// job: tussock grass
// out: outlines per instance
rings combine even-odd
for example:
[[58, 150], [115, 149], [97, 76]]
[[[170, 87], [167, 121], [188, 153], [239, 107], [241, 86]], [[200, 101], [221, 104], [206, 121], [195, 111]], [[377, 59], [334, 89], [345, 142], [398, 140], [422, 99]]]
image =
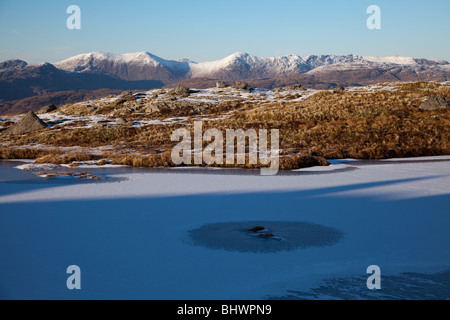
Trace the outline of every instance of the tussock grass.
[[10, 148], [0, 147], [0, 159], [36, 159], [43, 156], [51, 154], [59, 154], [57, 153], [61, 151], [51, 150], [49, 151], [41, 150], [34, 148]]
[[422, 89], [437, 89], [442, 86], [438, 83], [432, 82], [414, 82], [416, 83], [411, 83], [403, 84], [399, 85], [400, 90], [407, 91], [413, 91], [417, 92], [421, 90]]

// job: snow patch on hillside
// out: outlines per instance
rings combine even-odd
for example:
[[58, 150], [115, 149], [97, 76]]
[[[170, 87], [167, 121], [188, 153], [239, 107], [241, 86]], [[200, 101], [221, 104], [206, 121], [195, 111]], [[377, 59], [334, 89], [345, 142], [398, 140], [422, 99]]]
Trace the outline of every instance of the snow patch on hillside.
[[366, 56], [365, 55], [364, 60], [372, 62], [379, 64], [388, 64], [407, 65], [411, 65], [413, 66], [418, 64], [414, 58], [402, 56], [395, 55], [393, 56], [380, 57]]

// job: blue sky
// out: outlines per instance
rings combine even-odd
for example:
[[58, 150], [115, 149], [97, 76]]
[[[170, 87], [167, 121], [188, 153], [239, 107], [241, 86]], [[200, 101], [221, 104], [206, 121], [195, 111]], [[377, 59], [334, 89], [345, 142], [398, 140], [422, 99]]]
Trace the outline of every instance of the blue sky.
[[[162, 1], [150, 0], [107, 1], [103, 0], [0, 0], [0, 60], [19, 58], [32, 63], [55, 62], [80, 53], [99, 51], [118, 53], [147, 51], [167, 59], [188, 58], [198, 62], [219, 59], [238, 51], [244, 51], [257, 56], [278, 56], [292, 54], [353, 54], [381, 56], [397, 54], [418, 57], [450, 60], [450, 20], [448, 16], [450, 9], [450, 0], [397, 0], [393, 1], [375, 0], [316, 0], [312, 1], [292, 0], [166, 0]], [[382, 13], [382, 30], [370, 30], [366, 28], [367, 7], [373, 4], [380, 6]], [[81, 8], [82, 29], [70, 31], [66, 28], [67, 7], [74, 4]]]

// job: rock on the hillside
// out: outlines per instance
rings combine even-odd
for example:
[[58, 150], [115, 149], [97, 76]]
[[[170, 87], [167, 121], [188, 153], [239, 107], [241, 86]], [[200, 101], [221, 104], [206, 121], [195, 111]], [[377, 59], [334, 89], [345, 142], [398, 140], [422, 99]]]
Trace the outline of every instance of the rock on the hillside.
[[133, 96], [133, 95], [132, 91], [123, 91], [120, 95], [121, 98]]
[[177, 86], [176, 88], [168, 92], [168, 95], [181, 97], [185, 96], [188, 96], [191, 92], [192, 91], [188, 88], [183, 86]]
[[145, 113], [150, 114], [161, 112], [162, 113], [173, 114], [187, 114], [185, 113], [194, 114], [202, 114], [206, 112], [210, 109], [215, 107], [217, 105], [203, 102], [194, 102], [182, 100], [176, 100], [174, 101], [155, 101], [147, 105], [143, 109]]
[[336, 87], [333, 91], [334, 93], [338, 93], [346, 91], [345, 90], [345, 88], [341, 86]]
[[437, 110], [444, 109], [450, 106], [450, 98], [440, 97], [433, 95], [421, 104], [420, 109], [421, 110]]
[[144, 110], [145, 113], [150, 114], [155, 113], [159, 111], [160, 111], [160, 105], [157, 103], [152, 103], [148, 105], [147, 105], [145, 109]]
[[243, 90], [247, 90], [249, 86], [250, 85], [246, 82], [242, 81], [236, 81], [233, 87], [233, 88]]
[[284, 89], [291, 90], [300, 90], [302, 89], [302, 85], [300, 84], [296, 84], [294, 85], [288, 86]]
[[5, 130], [4, 134], [18, 135], [32, 132], [43, 129], [48, 127], [47, 124], [42, 121], [34, 112], [31, 111], [25, 115], [22, 119], [12, 126], [6, 130]]
[[120, 96], [118, 100], [115, 103], [116, 106], [118, 106], [126, 102], [131, 101], [136, 101], [136, 98], [131, 91], [124, 91]]
[[128, 121], [127, 120], [123, 118], [119, 118], [116, 122], [117, 125], [127, 125]]
[[229, 85], [224, 82], [220, 81], [216, 83], [216, 88], [217, 88], [221, 89], [229, 87]]
[[92, 113], [96, 111], [97, 109], [97, 107], [91, 106], [87, 106], [87, 109], [89, 113]]
[[147, 95], [144, 93], [137, 93], [133, 96], [137, 99], [142, 99], [146, 98]]
[[54, 104], [50, 104], [52, 105], [45, 106], [41, 108], [38, 112], [38, 114], [44, 114], [52, 112], [58, 109], [57, 108]]

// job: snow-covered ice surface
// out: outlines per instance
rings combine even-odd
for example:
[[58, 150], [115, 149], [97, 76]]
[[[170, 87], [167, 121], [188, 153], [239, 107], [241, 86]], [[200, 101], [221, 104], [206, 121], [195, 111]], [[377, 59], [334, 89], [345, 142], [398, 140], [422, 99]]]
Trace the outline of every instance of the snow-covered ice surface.
[[[348, 166], [351, 170], [324, 171], [311, 169], [291, 175], [268, 177], [253, 175], [217, 174], [195, 170], [166, 172], [133, 170], [116, 176], [125, 179], [115, 182], [61, 184], [35, 177], [32, 173], [15, 169], [17, 162], [0, 161], [0, 245], [2, 256], [0, 260], [0, 298], [79, 299], [111, 298], [122, 299], [321, 299], [326, 298], [449, 299], [450, 239], [448, 229], [450, 225], [450, 162], [447, 157], [409, 159], [404, 163], [397, 161], [334, 161], [333, 166]], [[254, 250], [250, 252], [214, 248], [204, 236], [199, 243], [192, 238], [192, 232], [208, 226], [216, 226], [223, 236], [223, 225], [263, 223], [277, 235], [278, 227], [289, 222], [293, 225], [312, 225], [334, 230], [343, 236], [321, 246], [300, 245], [297, 249], [276, 251]], [[66, 268], [71, 265], [79, 265], [82, 271], [82, 291], [74, 292], [66, 289]], [[382, 290], [373, 293], [366, 288], [366, 270], [369, 265], [379, 265], [382, 272]], [[289, 241], [293, 234], [279, 231], [280, 237]], [[230, 233], [230, 242], [236, 245], [237, 239]], [[310, 230], [306, 229], [299, 235], [305, 237]]]

